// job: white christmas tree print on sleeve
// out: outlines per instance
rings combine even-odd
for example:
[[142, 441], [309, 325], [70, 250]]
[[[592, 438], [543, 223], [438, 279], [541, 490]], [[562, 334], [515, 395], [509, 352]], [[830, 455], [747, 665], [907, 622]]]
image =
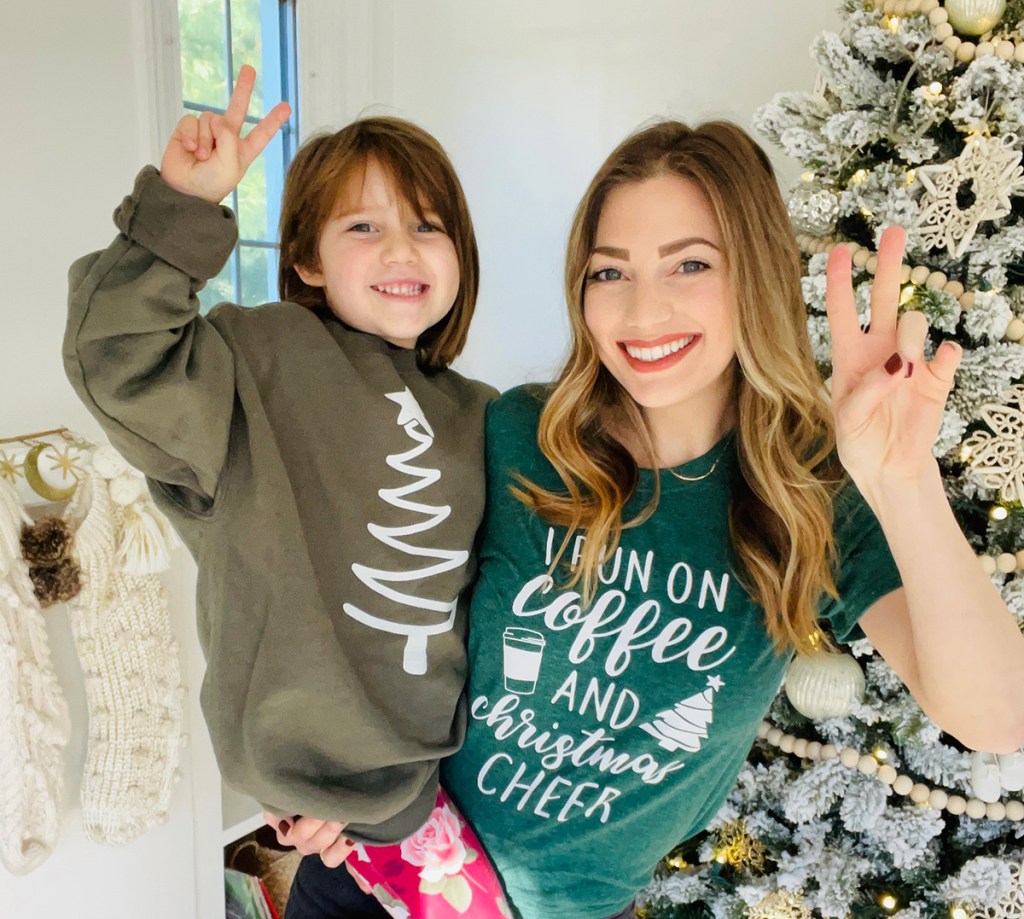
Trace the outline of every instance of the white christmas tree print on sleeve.
[[653, 722], [640, 725], [641, 729], [657, 739], [660, 747], [672, 752], [682, 749], [691, 752], [697, 752], [708, 735], [707, 727], [713, 720], [713, 694], [724, 686], [724, 682], [716, 675], [708, 678], [708, 688], [677, 703], [673, 709], [660, 712]]
[[434, 441], [433, 431], [413, 394], [407, 387], [403, 392], [387, 393], [386, 397], [400, 406], [397, 423], [416, 444], [408, 451], [387, 456], [386, 461], [390, 467], [412, 478], [411, 482], [396, 488], [379, 489], [378, 496], [390, 505], [423, 516], [419, 520], [401, 526], [387, 527], [368, 522], [367, 529], [378, 541], [411, 557], [433, 560], [437, 562], [401, 571], [388, 571], [354, 563], [351, 570], [363, 583], [380, 596], [415, 609], [433, 611], [445, 616], [441, 621], [427, 625], [398, 622], [373, 615], [350, 603], [343, 604], [344, 613], [373, 629], [407, 636], [403, 657], [403, 670], [412, 675], [423, 675], [427, 668], [427, 642], [429, 637], [451, 631], [456, 614], [457, 598], [441, 600], [401, 592], [390, 585], [432, 577], [462, 566], [468, 559], [468, 551], [417, 547], [406, 542], [404, 538], [435, 528], [451, 515], [451, 506], [432, 506], [408, 500], [407, 496], [430, 486], [441, 478], [439, 469], [414, 466], [411, 462], [430, 449]]

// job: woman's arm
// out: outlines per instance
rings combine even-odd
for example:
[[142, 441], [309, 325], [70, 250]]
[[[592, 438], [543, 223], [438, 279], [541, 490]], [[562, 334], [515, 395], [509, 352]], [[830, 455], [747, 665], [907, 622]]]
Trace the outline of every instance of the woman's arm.
[[927, 321], [920, 312], [910, 311], [898, 319], [899, 275], [904, 243], [904, 231], [893, 227], [883, 234], [872, 292], [870, 331], [861, 332], [854, 305], [848, 251], [838, 246], [829, 259], [828, 307], [834, 342], [832, 396], [840, 458], [879, 521], [905, 586], [874, 604], [860, 620], [865, 633], [907, 685], [929, 716], [969, 747], [996, 752], [1016, 750], [1024, 740], [1024, 638], [962, 533], [945, 497], [940, 470], [931, 450], [961, 352], [954, 342], [943, 343], [930, 363], [923, 358]]

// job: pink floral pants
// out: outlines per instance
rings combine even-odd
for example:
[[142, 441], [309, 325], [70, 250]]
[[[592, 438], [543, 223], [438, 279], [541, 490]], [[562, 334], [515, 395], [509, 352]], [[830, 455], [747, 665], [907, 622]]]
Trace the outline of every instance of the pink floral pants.
[[358, 846], [346, 861], [349, 871], [363, 881], [389, 914], [396, 919], [453, 919], [470, 916], [474, 919], [513, 919], [494, 869], [472, 829], [462, 817], [443, 789], [440, 789], [434, 809], [426, 823], [413, 835], [397, 844], [382, 846]]

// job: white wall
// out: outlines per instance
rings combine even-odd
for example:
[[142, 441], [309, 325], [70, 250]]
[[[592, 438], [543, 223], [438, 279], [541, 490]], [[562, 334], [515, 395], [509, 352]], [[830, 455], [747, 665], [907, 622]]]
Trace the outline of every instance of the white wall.
[[[129, 188], [139, 166], [156, 156], [154, 96], [158, 89], [153, 73], [150, 34], [151, 7], [142, 0], [37, 0], [0, 4], [0, 83], [5, 89], [0, 166], [0, 400], [0, 438], [68, 425], [91, 437], [99, 431], [64, 379], [60, 356], [67, 293], [66, 274], [71, 260], [113, 239], [112, 210]], [[70, 706], [74, 734], [67, 750], [65, 814], [57, 850], [43, 865], [25, 877], [13, 877], [0, 866], [0, 916], [77, 917], [84, 919], [179, 919], [196, 915], [197, 881], [194, 840], [196, 810], [193, 756], [206, 763], [203, 727], [187, 726], [199, 746], [185, 749], [184, 778], [175, 791], [170, 819], [122, 849], [99, 845], [83, 837], [77, 800], [88, 729], [84, 687], [63, 606], [46, 613], [57, 669]], [[200, 671], [193, 626], [189, 563], [182, 552], [171, 577], [173, 625], [185, 653], [186, 682], [196, 690]], [[215, 865], [201, 885], [220, 884]], [[220, 829], [219, 806], [214, 798], [215, 826]]]
[[[301, 85], [306, 91], [303, 131], [339, 126], [360, 114], [396, 114], [420, 123], [437, 136], [452, 157], [467, 192], [481, 248], [482, 282], [477, 314], [459, 370], [505, 387], [527, 380], [550, 379], [563, 354], [566, 341], [561, 275], [565, 240], [574, 207], [603, 159], [625, 135], [656, 115], [692, 121], [725, 116], [749, 128], [752, 112], [778, 90], [813, 87], [814, 67], [807, 50], [814, 34], [839, 23], [832, 4], [821, 0], [783, 0], [713, 3], [708, 0], [518, 0], [511, 2], [468, 0], [301, 0], [300, 26], [311, 46], [303, 61]], [[770, 151], [788, 182], [797, 176], [796, 165]]]
[[[467, 189], [481, 244], [483, 281], [478, 314], [461, 370], [503, 386], [550, 376], [565, 346], [560, 274], [564, 239], [572, 209], [597, 165], [623, 135], [653, 115], [728, 116], [746, 125], [754, 108], [778, 89], [811, 87], [814, 72], [806, 51], [813, 34], [836, 21], [830, 4], [815, 0], [713, 4], [706, 0], [649, 0], [629, 6], [609, 0], [300, 0], [304, 128], [340, 125], [364, 109], [397, 113], [427, 126], [450, 151]], [[69, 389], [60, 366], [68, 265], [74, 258], [111, 240], [110, 215], [140, 165], [159, 156], [155, 95], [167, 91], [168, 75], [153, 64], [150, 17], [171, 0], [34, 0], [0, 3], [0, 85], [6, 87], [0, 164], [0, 438], [66, 424], [95, 436], [97, 428]], [[103, 848], [82, 838], [75, 801], [87, 727], [82, 682], [61, 610], [49, 616], [60, 676], [72, 703], [75, 736], [69, 754], [67, 812], [58, 849], [48, 862], [26, 878], [13, 878], [0, 867], [0, 916], [175, 919], [197, 915], [195, 903], [217, 900], [220, 809], [208, 745], [194, 706], [200, 668], [192, 627], [190, 563], [181, 557], [170, 578], [174, 624], [186, 653], [186, 677], [193, 692], [192, 750], [169, 822], [122, 849]], [[791, 178], [794, 164], [780, 164]]]

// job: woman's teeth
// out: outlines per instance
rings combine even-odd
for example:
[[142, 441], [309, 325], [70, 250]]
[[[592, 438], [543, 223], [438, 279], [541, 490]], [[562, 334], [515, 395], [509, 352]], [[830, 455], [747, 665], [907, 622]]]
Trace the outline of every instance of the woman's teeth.
[[663, 358], [684, 348], [693, 341], [696, 336], [690, 335], [668, 343], [649, 348], [641, 348], [630, 345], [624, 345], [626, 351], [632, 359], [647, 362], [652, 362]]

